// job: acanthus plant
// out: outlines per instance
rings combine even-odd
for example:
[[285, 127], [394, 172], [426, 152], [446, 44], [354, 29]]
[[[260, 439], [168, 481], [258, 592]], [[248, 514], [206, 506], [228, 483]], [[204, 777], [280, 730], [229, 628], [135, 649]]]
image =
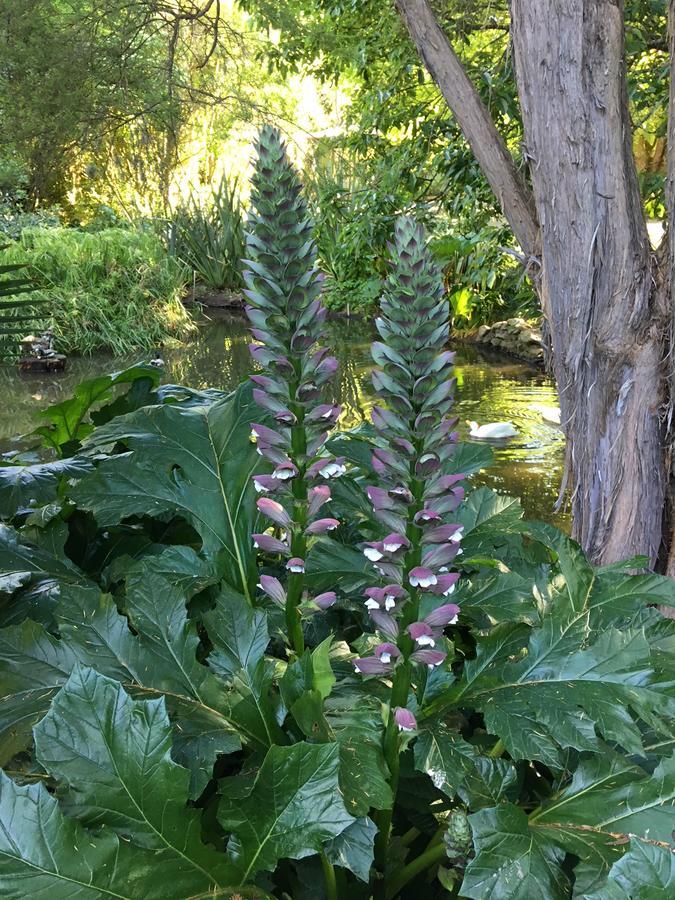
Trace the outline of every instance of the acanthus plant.
[[255, 546], [266, 552], [282, 554], [288, 575], [286, 588], [275, 576], [263, 575], [259, 584], [272, 601], [284, 607], [289, 643], [299, 656], [305, 648], [301, 613], [329, 608], [336, 600], [336, 593], [328, 590], [311, 598], [306, 596], [304, 575], [309, 542], [313, 537], [337, 529], [338, 519], [318, 514], [331, 497], [328, 481], [345, 473], [344, 460], [332, 458], [322, 449], [341, 412], [340, 407], [325, 401], [326, 386], [335, 374], [339, 363], [319, 343], [327, 311], [321, 301], [322, 277], [316, 267], [316, 248], [301, 186], [278, 130], [263, 126], [257, 142], [258, 157], [252, 181], [251, 205], [246, 236], [248, 268], [245, 272], [247, 311], [256, 343], [249, 349], [264, 373], [252, 376], [255, 400], [274, 419], [275, 427], [254, 423], [253, 432], [259, 454], [271, 463], [271, 473], [254, 476], [256, 490], [267, 495], [257, 500], [257, 508], [282, 534], [253, 534]]
[[[482, 487], [468, 490], [467, 476], [487, 464], [484, 448], [456, 442], [451, 418], [452, 356], [446, 349], [447, 312], [421, 230], [410, 219], [397, 222], [375, 356], [380, 403], [370, 427], [330, 439], [351, 466], [327, 454], [324, 437], [338, 412], [321, 394], [334, 364], [317, 353], [318, 283], [304, 205], [276, 134], [263, 132], [250, 242], [250, 312], [259, 341], [256, 404], [248, 383], [229, 396], [153, 386], [146, 369], [121, 372], [102, 387], [130, 383], [134, 389], [85, 422], [87, 401], [103, 386], [92, 381], [50, 412], [52, 446], [77, 438], [75, 457], [36, 464], [24, 458], [0, 467], [0, 799], [0, 896], [13, 900], [34, 896], [175, 900], [200, 897], [354, 900], [460, 897], [640, 900], [673, 895], [675, 623], [660, 616], [654, 605], [675, 605], [674, 581], [651, 573], [631, 575], [639, 561], [594, 570], [576, 544], [552, 526], [524, 522], [518, 502]], [[253, 532], [275, 573], [256, 576], [268, 596], [288, 612], [288, 622], [252, 588]], [[330, 477], [345, 475], [332, 489], [335, 518], [326, 515]], [[257, 535], [258, 500], [273, 529]], [[301, 613], [315, 616], [304, 649]], [[340, 610], [318, 614], [340, 591]]]
[[[395, 222], [391, 268], [376, 325], [382, 340], [372, 344], [372, 354], [377, 367], [373, 375], [373, 386], [385, 405], [374, 407], [371, 418], [377, 434], [371, 463], [380, 483], [366, 487], [374, 517], [387, 532], [381, 540], [368, 542], [362, 552], [372, 561], [383, 582], [365, 589], [365, 605], [380, 639], [371, 655], [354, 660], [355, 669], [364, 675], [386, 676], [392, 682], [384, 746], [394, 797], [398, 780], [400, 744], [398, 732], [413, 732], [417, 726], [413, 711], [408, 708], [412, 690], [423, 696], [428, 672], [448, 663], [444, 628], [457, 622], [460, 607], [450, 601], [460, 574], [450, 570], [459, 552], [463, 527], [452, 518], [464, 497], [463, 474], [451, 473], [451, 462], [457, 440], [456, 419], [450, 417], [455, 386], [452, 370], [454, 354], [446, 349], [449, 333], [448, 307], [443, 291], [441, 275], [428, 250], [424, 229], [411, 218], [401, 217]], [[392, 810], [378, 814], [379, 833], [376, 845], [376, 864], [384, 871]]]

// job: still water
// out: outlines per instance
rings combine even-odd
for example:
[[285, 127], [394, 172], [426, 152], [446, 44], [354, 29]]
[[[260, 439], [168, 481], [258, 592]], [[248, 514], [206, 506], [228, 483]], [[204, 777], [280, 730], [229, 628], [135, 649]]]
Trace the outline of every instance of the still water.
[[[564, 439], [559, 429], [544, 422], [538, 407], [558, 404], [553, 381], [526, 364], [494, 356], [487, 357], [473, 348], [458, 346], [455, 372], [458, 383], [456, 409], [463, 438], [468, 434], [467, 420], [476, 420], [479, 424], [511, 420], [518, 429], [519, 436], [495, 448], [495, 465], [476, 479], [504, 493], [520, 496], [526, 515], [566, 526], [566, 516], [553, 512], [561, 479]], [[161, 351], [165, 364], [163, 381], [199, 388], [213, 387], [230, 390], [251, 371], [245, 320], [239, 316], [212, 313], [201, 329], [199, 338], [178, 349]], [[67, 371], [60, 375], [22, 375], [10, 368], [0, 368], [0, 390], [5, 401], [0, 408], [0, 443], [5, 450], [11, 438], [34, 428], [39, 410], [71, 395], [79, 381], [123, 368], [141, 360], [137, 357], [113, 358], [102, 354], [91, 357], [70, 359]], [[367, 418], [374, 401], [370, 388], [371, 359], [368, 346], [374, 335], [368, 323], [339, 320], [327, 323], [325, 339], [340, 362], [339, 377], [335, 387], [336, 399], [343, 405], [343, 425], [355, 425]]]

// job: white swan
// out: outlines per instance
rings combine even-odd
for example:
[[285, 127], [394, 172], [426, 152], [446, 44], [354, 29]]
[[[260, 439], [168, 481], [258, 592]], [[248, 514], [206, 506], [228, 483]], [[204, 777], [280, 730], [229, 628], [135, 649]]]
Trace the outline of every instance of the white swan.
[[493, 440], [514, 437], [518, 435], [518, 429], [510, 422], [504, 422], [490, 423], [479, 426], [477, 422], [469, 420], [470, 436], [478, 440]]
[[536, 407], [544, 422], [556, 426], [560, 426], [561, 422], [561, 412], [559, 407], [541, 405]]

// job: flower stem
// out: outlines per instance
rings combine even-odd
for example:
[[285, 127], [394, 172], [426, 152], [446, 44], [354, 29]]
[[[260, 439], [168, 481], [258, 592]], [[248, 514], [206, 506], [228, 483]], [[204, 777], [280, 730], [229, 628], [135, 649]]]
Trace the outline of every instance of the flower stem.
[[[307, 484], [304, 471], [304, 459], [306, 451], [307, 439], [303, 419], [303, 410], [299, 404], [290, 404], [299, 421], [291, 430], [291, 457], [299, 472], [298, 476], [292, 481], [292, 490], [294, 510], [293, 514], [296, 530], [291, 539], [291, 555], [304, 560], [307, 552], [307, 541], [304, 533], [307, 523]], [[299, 657], [304, 651], [304, 636], [298, 607], [302, 599], [305, 579], [303, 573], [291, 573], [288, 581], [286, 611], [286, 623], [289, 641]], [[291, 390], [295, 398], [295, 384]]]
[[488, 753], [487, 755], [492, 758], [498, 758], [502, 756], [505, 750], [505, 746], [502, 740], [500, 738]]
[[384, 896], [384, 874], [394, 806], [398, 787], [400, 764], [397, 726], [394, 719], [394, 707], [406, 705], [410, 688], [411, 676], [411, 664], [406, 662], [397, 667], [391, 694], [389, 718], [385, 732], [384, 741], [384, 755], [390, 774], [389, 782], [392, 793], [392, 807], [387, 810], [378, 811], [375, 817], [375, 821], [378, 827], [378, 833], [375, 842], [375, 867], [383, 878], [376, 886], [375, 896]]
[[400, 844], [404, 846], [408, 846], [410, 844], [419, 836], [421, 832], [415, 827], [411, 827], [400, 839]]
[[393, 900], [397, 896], [404, 886], [416, 876], [427, 869], [440, 862], [446, 855], [446, 849], [444, 843], [440, 843], [432, 846], [398, 872], [395, 878], [393, 878], [387, 887], [384, 894], [385, 900]]
[[290, 574], [288, 585], [287, 598], [285, 610], [286, 622], [289, 642], [299, 657], [304, 651], [304, 637], [301, 620], [298, 611], [298, 606], [302, 596], [304, 581], [303, 574]]
[[338, 900], [338, 893], [335, 869], [326, 856], [325, 853], [321, 853], [320, 855], [325, 881], [327, 900]]

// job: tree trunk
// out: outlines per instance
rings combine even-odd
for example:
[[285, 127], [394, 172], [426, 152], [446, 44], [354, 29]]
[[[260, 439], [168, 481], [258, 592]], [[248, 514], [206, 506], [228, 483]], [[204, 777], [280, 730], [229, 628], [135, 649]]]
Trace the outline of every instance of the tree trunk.
[[[540, 229], [541, 269], [537, 287], [551, 334], [553, 361], [567, 443], [565, 478], [571, 496], [573, 532], [593, 561], [604, 564], [640, 554], [648, 556], [652, 565], [662, 554], [668, 472], [662, 418], [667, 399], [663, 360], [670, 320], [666, 281], [649, 246], [633, 156], [625, 77], [623, 0], [512, 0], [512, 34], [519, 94], [536, 211]], [[428, 16], [432, 15], [426, 0], [396, 0], [417, 45], [428, 39]], [[463, 128], [459, 113], [452, 105], [447, 72], [427, 51], [422, 55]], [[496, 192], [503, 204], [509, 198]]]
[[666, 399], [662, 365], [666, 322], [663, 289], [649, 245], [633, 156], [625, 79], [623, 2], [606, 0], [512, 0], [512, 34], [527, 153], [541, 229], [542, 257], [541, 290], [551, 333], [554, 366], [567, 442], [567, 469], [571, 477], [574, 532], [593, 560], [610, 562], [643, 552], [654, 563], [660, 550], [666, 489], [666, 472], [661, 415]]
[[[669, 401], [664, 419], [668, 432], [669, 445], [667, 461], [669, 481], [668, 500], [668, 519], [665, 526], [670, 530], [670, 545], [666, 568], [666, 573], [675, 578], [675, 540], [672, 532], [675, 504], [675, 478], [672, 429], [673, 421], [673, 398], [675, 398], [675, 362], [672, 356], [675, 346], [675, 280], [672, 273], [675, 269], [675, 0], [669, 0], [668, 20], [669, 36], [670, 71], [667, 153], [666, 205], [668, 230], [663, 240], [662, 267], [667, 273], [665, 288], [670, 305], [670, 311], [668, 327], [669, 353], [665, 356], [669, 391]], [[662, 613], [674, 619], [675, 613], [672, 609], [662, 608]]]

